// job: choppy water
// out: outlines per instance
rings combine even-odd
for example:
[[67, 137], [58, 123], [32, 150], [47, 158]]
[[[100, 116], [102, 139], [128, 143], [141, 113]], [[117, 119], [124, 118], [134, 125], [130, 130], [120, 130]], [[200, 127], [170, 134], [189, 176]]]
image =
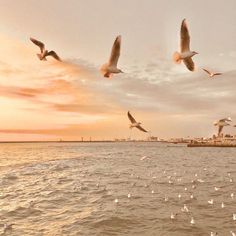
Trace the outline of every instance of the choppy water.
[[[127, 235], [158, 236], [171, 235], [175, 236], [210, 235], [211, 231], [225, 236], [230, 234], [231, 229], [236, 233], [236, 223], [233, 219], [233, 213], [236, 213], [236, 149], [230, 148], [188, 148], [183, 146], [152, 143], [34, 143], [30, 144], [0, 144], [0, 235], [18, 235], [23, 236], [34, 235]], [[185, 203], [189, 209], [188, 213], [180, 211]], [[170, 220], [171, 213], [179, 213], [174, 220]], [[4, 230], [4, 224], [11, 224], [15, 225]], [[191, 217], [195, 219], [195, 225], [190, 224]], [[214, 199], [213, 205], [208, 204], [209, 199]], [[226, 207], [220, 206], [223, 201]], [[221, 188], [217, 191], [213, 187]], [[230, 196], [234, 192], [234, 199]], [[189, 197], [193, 193], [193, 200]], [[168, 196], [168, 201], [163, 200]], [[181, 193], [181, 198], [177, 197]]]

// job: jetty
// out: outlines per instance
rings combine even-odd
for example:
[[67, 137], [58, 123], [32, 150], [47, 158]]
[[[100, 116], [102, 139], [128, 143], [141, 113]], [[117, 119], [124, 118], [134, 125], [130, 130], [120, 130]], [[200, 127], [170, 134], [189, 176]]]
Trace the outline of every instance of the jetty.
[[203, 142], [197, 141], [193, 141], [189, 143], [188, 142], [187, 147], [236, 147], [236, 142], [224, 141], [207, 141]]

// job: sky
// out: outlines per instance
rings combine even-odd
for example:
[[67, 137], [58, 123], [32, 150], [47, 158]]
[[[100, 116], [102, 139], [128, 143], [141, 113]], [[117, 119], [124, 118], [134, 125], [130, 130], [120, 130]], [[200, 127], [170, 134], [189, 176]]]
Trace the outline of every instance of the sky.
[[[235, 93], [236, 85], [236, 0], [230, 0], [170, 0], [62, 0], [1, 0], [0, 7], [0, 141], [33, 140], [75, 140], [88, 139], [98, 140], [130, 137], [128, 111], [151, 133], [146, 134], [134, 129], [131, 134], [132, 138], [146, 138], [149, 134], [161, 138], [180, 137], [210, 137], [217, 132], [217, 127], [213, 126], [214, 121], [230, 116], [233, 120], [232, 125], [236, 124], [236, 97]], [[181, 22], [186, 17], [191, 37], [191, 49], [200, 53], [194, 57], [196, 72], [189, 72], [184, 65], [175, 65], [172, 60], [172, 54], [179, 49], [179, 34]], [[111, 79], [103, 78], [98, 69], [108, 60], [113, 42], [117, 35], [122, 35], [121, 53], [118, 65], [125, 73], [116, 75]], [[50, 57], [47, 61], [39, 61], [36, 55], [39, 50], [28, 38], [33, 37], [44, 42], [47, 48], [56, 51], [64, 62], [59, 62]], [[213, 80], [209, 79], [201, 67], [223, 73], [223, 75]], [[226, 127], [224, 133], [236, 134], [235, 127]]]

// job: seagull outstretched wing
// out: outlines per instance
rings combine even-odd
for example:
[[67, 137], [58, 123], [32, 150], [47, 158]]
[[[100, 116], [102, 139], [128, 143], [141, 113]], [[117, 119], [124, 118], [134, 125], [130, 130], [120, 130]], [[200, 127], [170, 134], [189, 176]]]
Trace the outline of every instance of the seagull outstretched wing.
[[222, 73], [221, 73], [217, 72], [219, 73], [214, 73], [214, 75], [222, 75]]
[[42, 42], [35, 39], [31, 37], [30, 40], [36, 45], [40, 48], [41, 53], [44, 51], [45, 47], [43, 43]]
[[144, 132], [149, 132], [147, 131], [139, 125], [135, 127]]
[[207, 74], [211, 75], [211, 72], [209, 70], [202, 68], [202, 70], [204, 70]]
[[61, 61], [60, 57], [57, 55], [55, 51], [50, 51], [46, 54], [53, 57], [56, 59], [56, 60]]
[[223, 126], [220, 125], [218, 130], [218, 134], [219, 136], [222, 131], [223, 129]]
[[186, 21], [186, 19], [185, 19], [182, 21], [180, 34], [181, 38], [181, 42], [180, 47], [181, 53], [185, 52], [190, 50], [190, 37]]
[[136, 121], [130, 113], [129, 110], [127, 114], [128, 116], [128, 117], [132, 124], [133, 123], [138, 123]]
[[115, 40], [112, 48], [111, 55], [109, 61], [109, 65], [114, 66], [116, 67], [117, 65], [120, 54], [121, 42], [121, 36], [119, 36], [121, 35], [117, 36]]
[[190, 71], [194, 71], [195, 68], [194, 63], [192, 59], [193, 58], [185, 58], [183, 61], [186, 66]]

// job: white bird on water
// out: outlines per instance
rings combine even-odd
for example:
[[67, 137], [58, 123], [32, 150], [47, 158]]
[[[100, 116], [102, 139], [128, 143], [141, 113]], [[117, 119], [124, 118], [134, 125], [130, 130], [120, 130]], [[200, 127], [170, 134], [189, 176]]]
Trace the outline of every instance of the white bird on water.
[[212, 199], [207, 202], [211, 205], [213, 205], [214, 201], [213, 199]]
[[121, 35], [117, 36], [114, 42], [111, 53], [109, 61], [103, 65], [102, 66], [100, 70], [104, 77], [111, 78], [113, 74], [123, 73], [123, 71], [117, 68], [118, 60], [120, 55], [121, 41]]
[[215, 191], [217, 191], [221, 188], [218, 187], [214, 187]]
[[170, 219], [171, 218], [172, 220], [173, 218], [174, 220], [177, 215], [177, 213], [173, 214], [175, 213], [171, 213]]
[[236, 214], [234, 212], [233, 216], [233, 220], [236, 221]]
[[233, 200], [234, 198], [234, 193], [230, 193], [232, 194], [230, 195]]
[[217, 72], [217, 73], [209, 71], [209, 70], [202, 68], [202, 70], [203, 70], [208, 74], [210, 78], [212, 78], [217, 75], [222, 75], [222, 73]]
[[232, 236], [236, 236], [236, 234], [232, 231], [230, 231], [230, 232]]
[[210, 236], [218, 236], [218, 233], [217, 232], [213, 233], [215, 232], [211, 232]]
[[225, 206], [224, 202], [221, 203], [221, 208], [224, 208]]
[[45, 46], [43, 42], [42, 44], [42, 42], [35, 39], [31, 37], [30, 40], [36, 45], [40, 48], [40, 53], [38, 54], [37, 55], [40, 60], [45, 60], [43, 61], [47, 60], [46, 58], [47, 56], [51, 56], [56, 59], [56, 60], [61, 61], [60, 57], [57, 55], [55, 51], [49, 51], [45, 49]]
[[136, 121], [132, 115], [131, 115], [129, 111], [128, 112], [127, 114], [130, 121], [131, 121], [130, 128], [131, 129], [135, 127], [136, 128], [144, 132], [148, 132], [143, 128], [141, 127], [141, 123]]
[[181, 207], [181, 211], [184, 212], [189, 212], [189, 210], [186, 204], [185, 203], [182, 209]]
[[195, 223], [195, 221], [193, 217], [191, 217], [191, 222], [190, 220], [191, 225], [194, 225]]
[[180, 37], [180, 54], [179, 52], [175, 52], [173, 56], [173, 60], [178, 64], [181, 63], [182, 60], [186, 66], [190, 71], [194, 71], [195, 67], [192, 58], [194, 55], [198, 54], [198, 53], [194, 51], [190, 51], [190, 37], [186, 21], [186, 19], [185, 18], [182, 22], [181, 26]]

